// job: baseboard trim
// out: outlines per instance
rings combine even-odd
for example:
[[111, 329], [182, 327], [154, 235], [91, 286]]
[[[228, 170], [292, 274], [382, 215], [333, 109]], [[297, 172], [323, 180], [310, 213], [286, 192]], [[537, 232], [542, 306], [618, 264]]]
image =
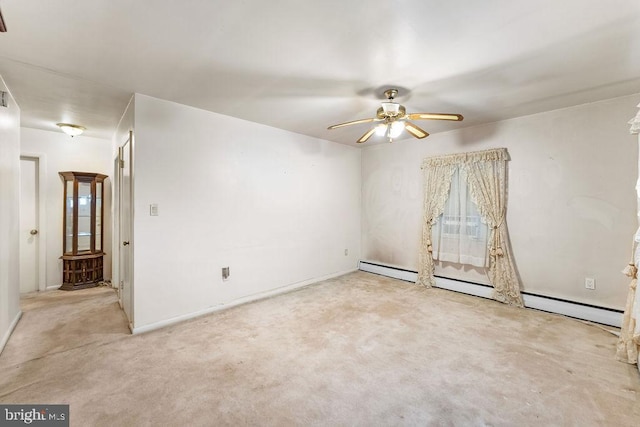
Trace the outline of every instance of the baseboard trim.
[[[552, 297], [522, 292], [524, 303], [526, 307], [602, 324], [620, 328], [622, 321], [622, 311], [609, 308], [596, 306]], [[491, 286], [436, 276], [436, 287], [491, 299], [493, 290]], [[360, 270], [415, 283], [417, 279], [417, 272], [390, 265], [367, 261], [359, 261]]]
[[0, 342], [0, 354], [1, 354], [5, 347], [10, 337], [18, 323], [22, 315], [22, 311], [19, 311], [9, 326], [9, 327], [7, 331]]
[[138, 327], [134, 327], [130, 324], [131, 333], [135, 335], [148, 332], [178, 323], [198, 317], [224, 310], [241, 305], [279, 295], [311, 285], [321, 281], [327, 280], [360, 270], [355, 268], [303, 281], [262, 292], [239, 298], [229, 302], [210, 307], [205, 309], [146, 325]]

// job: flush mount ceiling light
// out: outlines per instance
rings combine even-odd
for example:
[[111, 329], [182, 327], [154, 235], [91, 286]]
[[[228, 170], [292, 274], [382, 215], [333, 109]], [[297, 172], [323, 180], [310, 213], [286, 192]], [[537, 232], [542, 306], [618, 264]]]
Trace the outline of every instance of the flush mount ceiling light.
[[64, 123], [57, 123], [56, 125], [64, 132], [68, 135], [72, 137], [77, 136], [83, 133], [83, 131], [87, 129], [86, 128], [81, 126], [72, 124]]

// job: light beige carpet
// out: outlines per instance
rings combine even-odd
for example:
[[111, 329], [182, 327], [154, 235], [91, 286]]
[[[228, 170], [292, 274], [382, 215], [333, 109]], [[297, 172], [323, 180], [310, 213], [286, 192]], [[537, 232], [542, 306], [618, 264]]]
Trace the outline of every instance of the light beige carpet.
[[71, 426], [102, 426], [335, 425], [540, 426], [640, 426], [640, 378], [635, 367], [614, 360], [616, 337], [601, 327], [546, 313], [509, 307], [499, 303], [439, 289], [431, 289], [362, 272], [357, 272], [263, 301], [252, 303], [138, 336], [130, 336], [113, 291], [105, 287], [73, 292], [55, 291], [23, 298], [24, 314], [0, 359], [0, 403], [70, 403]]

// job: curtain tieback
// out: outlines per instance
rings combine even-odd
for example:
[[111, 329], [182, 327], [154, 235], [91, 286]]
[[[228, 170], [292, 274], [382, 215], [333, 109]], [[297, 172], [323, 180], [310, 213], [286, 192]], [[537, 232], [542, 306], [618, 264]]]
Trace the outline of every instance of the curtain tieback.
[[490, 255], [493, 257], [499, 256], [503, 256], [504, 254], [502, 247], [501, 249], [500, 238], [500, 234], [498, 231], [498, 229], [500, 225], [494, 225], [493, 227], [492, 225], [493, 233], [493, 244], [491, 248], [490, 249]]
[[491, 227], [493, 230], [493, 245], [491, 245], [491, 250], [488, 252], [490, 253], [492, 257], [501, 256], [505, 255], [504, 254], [500, 245], [500, 233], [498, 233], [498, 229], [501, 225], [493, 225], [495, 226]]
[[635, 263], [630, 262], [625, 268], [622, 273], [631, 278], [636, 278], [637, 276], [637, 269], [634, 264]]
[[[427, 221], [428, 227], [428, 236], [432, 236], [431, 235], [432, 226], [435, 224], [436, 220], [435, 218], [431, 218], [431, 219]], [[427, 250], [430, 253], [434, 252], [433, 251], [433, 247], [430, 238], [428, 238], [426, 242]]]
[[634, 238], [632, 241], [631, 254], [631, 259], [628, 264], [622, 271], [622, 273], [629, 277], [634, 279], [637, 278], [638, 269], [635, 265], [634, 259], [636, 243]]

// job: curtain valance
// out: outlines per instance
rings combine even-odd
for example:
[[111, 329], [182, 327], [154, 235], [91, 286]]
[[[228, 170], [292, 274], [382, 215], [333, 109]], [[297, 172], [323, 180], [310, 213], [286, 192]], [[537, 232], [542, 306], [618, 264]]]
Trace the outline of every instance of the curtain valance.
[[510, 159], [508, 152], [506, 148], [496, 148], [498, 149], [493, 149], [471, 152], [453, 154], [430, 157], [423, 160], [421, 168], [424, 169], [428, 167], [466, 164], [484, 161], [509, 161]]

